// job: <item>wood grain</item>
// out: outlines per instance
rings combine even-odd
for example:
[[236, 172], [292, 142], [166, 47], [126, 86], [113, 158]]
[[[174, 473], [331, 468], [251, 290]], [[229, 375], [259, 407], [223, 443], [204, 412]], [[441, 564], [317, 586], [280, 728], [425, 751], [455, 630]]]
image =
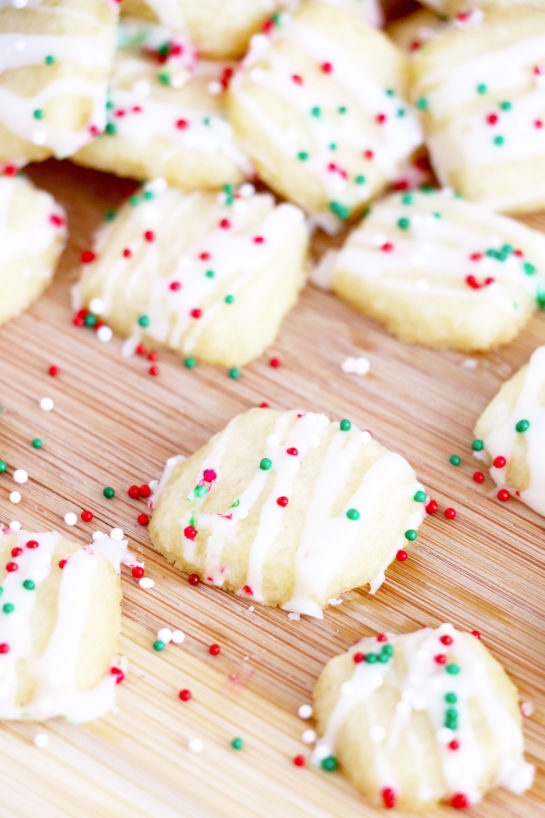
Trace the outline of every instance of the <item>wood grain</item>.
[[[118, 712], [82, 728], [56, 720], [45, 725], [5, 722], [0, 732], [0, 818], [125, 818], [154, 818], [235, 816], [345, 818], [377, 815], [340, 775], [293, 767], [293, 755], [308, 752], [299, 737], [309, 724], [298, 719], [297, 708], [308, 701], [323, 663], [364, 635], [383, 630], [406, 631], [448, 620], [460, 628], [477, 628], [520, 688], [522, 700], [534, 702], [536, 712], [525, 724], [529, 757], [540, 769], [533, 789], [521, 798], [497, 790], [471, 812], [484, 818], [543, 816], [545, 751], [543, 599], [544, 575], [543, 519], [515, 500], [502, 505], [494, 499], [490, 480], [479, 486], [470, 478], [477, 465], [470, 453], [473, 422], [501, 384], [545, 338], [545, 314], [537, 315], [511, 346], [475, 358], [475, 369], [463, 366], [467, 356], [405, 345], [333, 297], [308, 286], [271, 352], [282, 360], [282, 368], [270, 368], [267, 356], [246, 367], [238, 381], [205, 364], [189, 372], [174, 355], [161, 351], [157, 379], [146, 374], [149, 363], [140, 357], [122, 359], [119, 339], [101, 345], [91, 330], [72, 326], [69, 293], [80, 251], [90, 245], [92, 230], [134, 185], [64, 163], [50, 161], [29, 170], [35, 182], [53, 192], [68, 209], [71, 239], [53, 286], [25, 315], [0, 329], [0, 456], [9, 463], [8, 473], [0, 477], [0, 519], [18, 519], [26, 529], [58, 529], [86, 543], [95, 529], [121, 525], [157, 585], [144, 592], [130, 575], [124, 575], [122, 652], [128, 657], [129, 675], [119, 690]], [[193, 587], [151, 549], [146, 529], [135, 522], [144, 505], [127, 497], [127, 487], [158, 475], [168, 455], [193, 452], [235, 414], [264, 400], [282, 409], [300, 407], [352, 419], [408, 458], [442, 510], [426, 522], [407, 562], [393, 564], [377, 597], [354, 591], [340, 607], [328, 610], [323, 621], [291, 621], [284, 612], [260, 607], [206, 586]], [[184, 629], [186, 641], [159, 654], [151, 649], [157, 630], [164, 625]], [[367, 355], [372, 369], [366, 377], [344, 375], [339, 367], [346, 355]], [[30, 472], [19, 506], [8, 501], [14, 467]], [[94, 522], [65, 528], [64, 513], [92, 509]], [[31, 739], [41, 730], [49, 735], [48, 749], [36, 749]], [[42, 413], [37, 403], [44, 395], [55, 399], [54, 412]], [[191, 753], [186, 744], [196, 736], [204, 742], [203, 753]], [[457, 508], [457, 520], [448, 522], [441, 513], [448, 504]], [[176, 696], [181, 688], [191, 688], [193, 699], [184, 704]], [[244, 749], [235, 752], [229, 745], [235, 735], [244, 738]], [[114, 486], [117, 497], [106, 501], [101, 488]], [[222, 645], [218, 658], [207, 653], [212, 641]], [[447, 462], [453, 452], [463, 457], [458, 469]], [[61, 367], [57, 379], [46, 374], [50, 363]], [[545, 229], [545, 215], [526, 220]], [[30, 446], [36, 436], [44, 441], [41, 451]]]

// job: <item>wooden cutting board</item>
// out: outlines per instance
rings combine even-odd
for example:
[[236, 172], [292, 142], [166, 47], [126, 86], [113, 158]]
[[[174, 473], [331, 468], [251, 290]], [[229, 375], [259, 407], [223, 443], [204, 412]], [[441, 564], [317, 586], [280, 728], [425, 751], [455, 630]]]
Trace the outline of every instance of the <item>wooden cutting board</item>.
[[[169, 818], [233, 816], [339, 818], [377, 815], [341, 775], [293, 766], [294, 754], [310, 755], [300, 736], [312, 724], [297, 717], [299, 705], [310, 702], [312, 688], [324, 663], [363, 636], [380, 631], [407, 631], [448, 621], [461, 628], [478, 630], [536, 711], [525, 723], [529, 759], [540, 768], [533, 789], [521, 798], [497, 790], [470, 814], [490, 818], [543, 815], [545, 750], [544, 679], [544, 520], [517, 501], [498, 503], [490, 480], [479, 486], [470, 478], [477, 466], [470, 449], [474, 421], [501, 384], [545, 339], [545, 315], [536, 316], [513, 344], [494, 353], [471, 357], [405, 345], [330, 295], [307, 286], [270, 353], [282, 361], [279, 369], [268, 366], [269, 353], [245, 368], [237, 381], [209, 365], [187, 370], [176, 356], [160, 351], [158, 377], [148, 375], [149, 362], [141, 357], [121, 358], [119, 338], [103, 345], [90, 329], [73, 327], [69, 294], [81, 251], [90, 246], [92, 231], [131, 189], [132, 183], [51, 160], [29, 170], [34, 182], [54, 193], [69, 212], [70, 242], [53, 286], [25, 315], [0, 329], [0, 457], [9, 463], [8, 473], [0, 477], [0, 520], [18, 520], [29, 530], [57, 529], [86, 543], [94, 531], [121, 525], [156, 586], [143, 591], [127, 570], [123, 577], [123, 620], [121, 648], [130, 663], [126, 680], [118, 690], [118, 712], [83, 727], [57, 720], [44, 724], [5, 722], [0, 729], [0, 818]], [[285, 612], [263, 608], [201, 584], [196, 588], [152, 550], [147, 531], [135, 521], [145, 505], [128, 497], [127, 486], [158, 476], [167, 456], [191, 453], [239, 412], [264, 400], [281, 410], [299, 407], [353, 420], [409, 459], [441, 509], [424, 524], [407, 562], [393, 564], [377, 597], [355, 591], [321, 620], [291, 621]], [[186, 641], [157, 653], [151, 648], [159, 627], [182, 628]], [[344, 358], [364, 354], [372, 364], [368, 376], [346, 375], [340, 370]], [[18, 506], [9, 502], [13, 468], [26, 468], [30, 477]], [[66, 528], [64, 513], [92, 509], [94, 521]], [[55, 410], [46, 414], [37, 406], [41, 397], [53, 397]], [[47, 749], [36, 748], [32, 740], [40, 731], [50, 737]], [[457, 508], [457, 520], [449, 522], [442, 513], [448, 505]], [[184, 703], [177, 698], [180, 688], [190, 688], [193, 699]], [[200, 754], [187, 749], [191, 738], [203, 741]], [[107, 501], [101, 493], [104, 486], [114, 486], [116, 497]], [[525, 220], [545, 229], [545, 214]], [[448, 464], [452, 453], [462, 456], [459, 468]], [[241, 750], [230, 748], [234, 736], [245, 740]], [[208, 646], [219, 643], [222, 654], [211, 657]], [[47, 374], [51, 364], [61, 367], [56, 379]], [[30, 444], [38, 436], [44, 443], [39, 451]]]

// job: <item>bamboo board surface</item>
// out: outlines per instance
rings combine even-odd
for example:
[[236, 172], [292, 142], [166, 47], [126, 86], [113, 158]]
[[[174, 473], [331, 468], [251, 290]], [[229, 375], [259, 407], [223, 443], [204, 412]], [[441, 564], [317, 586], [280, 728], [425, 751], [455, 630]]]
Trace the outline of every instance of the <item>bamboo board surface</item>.
[[[525, 723], [528, 757], [539, 769], [533, 789], [522, 798], [497, 790], [470, 812], [482, 818], [542, 815], [545, 791], [544, 635], [544, 520], [519, 502], [497, 503], [489, 477], [480, 487], [470, 477], [477, 466], [470, 451], [474, 421], [501, 384], [545, 339], [545, 314], [537, 315], [511, 346], [475, 358], [476, 368], [466, 368], [467, 356], [405, 345], [330, 295], [307, 286], [270, 353], [281, 358], [281, 368], [270, 368], [267, 355], [245, 368], [239, 381], [206, 364], [188, 371], [174, 355], [161, 351], [158, 378], [147, 375], [148, 362], [139, 357], [121, 358], [119, 338], [101, 345], [91, 330], [72, 326], [69, 292], [81, 250], [90, 246], [92, 230], [132, 187], [132, 183], [51, 160], [29, 170], [34, 182], [54, 193], [69, 212], [70, 242], [53, 285], [26, 314], [0, 329], [0, 456], [9, 463], [8, 473], [0, 477], [0, 520], [18, 520], [29, 530], [56, 529], [86, 543], [94, 530], [122, 526], [156, 587], [145, 592], [125, 570], [121, 651], [129, 660], [128, 678], [118, 689], [118, 712], [81, 727], [57, 719], [44, 725], [6, 721], [0, 728], [0, 818], [171, 818], [232, 816], [346, 818], [378, 815], [338, 772], [330, 774], [291, 764], [295, 753], [310, 755], [300, 736], [310, 724], [298, 718], [297, 707], [307, 702], [323, 664], [363, 636], [380, 631], [407, 631], [448, 621], [461, 628], [478, 630], [536, 711]], [[194, 451], [239, 412], [264, 400], [279, 409], [301, 408], [349, 418], [407, 457], [441, 509], [424, 523], [407, 562], [392, 565], [377, 596], [352, 591], [341, 606], [327, 610], [323, 621], [289, 619], [285, 612], [263, 608], [201, 584], [196, 588], [152, 550], [146, 529], [135, 521], [144, 503], [128, 498], [126, 488], [159, 475], [167, 456]], [[157, 653], [151, 649], [159, 627], [179, 627], [187, 634], [184, 643]], [[339, 367], [345, 356], [368, 356], [372, 369], [366, 377], [344, 374]], [[13, 468], [26, 468], [30, 477], [18, 506], [9, 502]], [[95, 520], [68, 529], [63, 519], [65, 512], [92, 509]], [[32, 742], [38, 731], [49, 735], [49, 747], [39, 750]], [[45, 396], [55, 399], [54, 412], [40, 412], [38, 400]], [[441, 511], [452, 504], [459, 512], [456, 521], [448, 522]], [[194, 697], [187, 704], [176, 698], [180, 688], [190, 688]], [[203, 740], [202, 753], [187, 750], [191, 737]], [[244, 738], [244, 748], [236, 752], [229, 745], [235, 735]], [[114, 486], [117, 497], [106, 501], [101, 489]], [[545, 214], [525, 220], [545, 229]], [[458, 469], [447, 462], [453, 452], [463, 457]], [[220, 643], [221, 655], [209, 656], [208, 645]], [[51, 363], [61, 367], [56, 379], [46, 374]], [[30, 446], [35, 436], [44, 440], [41, 451]]]

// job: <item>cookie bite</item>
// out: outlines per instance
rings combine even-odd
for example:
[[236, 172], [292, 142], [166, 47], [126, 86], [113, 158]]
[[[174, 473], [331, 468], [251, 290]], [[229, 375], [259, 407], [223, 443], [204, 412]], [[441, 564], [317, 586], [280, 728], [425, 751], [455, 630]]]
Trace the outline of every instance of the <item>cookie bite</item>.
[[232, 65], [199, 59], [193, 46], [162, 28], [125, 18], [119, 29], [120, 47], [116, 53], [110, 83], [106, 130], [72, 157], [75, 162], [94, 168], [141, 180], [162, 177], [170, 184], [188, 191], [197, 190], [219, 189], [225, 184], [240, 184], [252, 171], [250, 163], [235, 142], [231, 126], [226, 120], [225, 90], [233, 71]]
[[498, 785], [520, 794], [532, 784], [534, 768], [523, 759], [523, 739], [517, 690], [501, 666], [481, 642], [477, 632], [463, 633], [446, 624], [436, 629], [425, 628], [403, 635], [385, 634], [363, 639], [346, 652], [331, 660], [320, 675], [314, 693], [318, 740], [312, 759], [326, 771], [338, 767], [374, 806], [395, 807], [422, 812], [432, 808], [439, 802], [461, 809], [477, 803], [488, 790]]
[[119, 4], [113, 0], [37, 0], [31, 3], [0, 4], [0, 164], [20, 166], [30, 161], [44, 159], [52, 155], [62, 159], [69, 156], [92, 139], [106, 124], [106, 87], [114, 51]]
[[545, 515], [545, 462], [543, 456], [545, 449], [545, 345], [535, 350], [528, 363], [503, 385], [477, 421], [473, 446], [474, 454], [489, 467], [491, 476], [500, 490], [497, 496], [506, 501], [512, 493], [540, 514]]
[[42, 720], [62, 715], [72, 722], [85, 722], [101, 716], [114, 706], [116, 684], [124, 675], [113, 659], [116, 649], [120, 626], [120, 583], [117, 571], [120, 551], [127, 542], [113, 541], [104, 535], [91, 546], [80, 547], [55, 532], [37, 533], [9, 532], [0, 535], [0, 719]]
[[237, 189], [228, 185], [222, 194], [200, 193], [185, 194], [167, 186], [161, 180], [147, 185], [117, 212], [115, 219], [106, 223], [97, 235], [94, 250], [83, 254], [84, 270], [77, 291], [77, 306], [84, 304], [120, 333], [130, 338], [127, 350], [134, 349], [141, 342], [164, 345], [181, 354], [228, 366], [239, 366], [258, 356], [274, 340], [285, 315], [294, 304], [304, 280], [308, 233], [303, 213], [291, 204], [276, 205], [272, 195], [256, 193], [250, 184]]
[[423, 518], [426, 494], [406, 459], [376, 443], [369, 431], [361, 431], [347, 420], [332, 422], [323, 414], [293, 411], [282, 412], [258, 408], [239, 415], [191, 457], [170, 459], [152, 498], [151, 538], [159, 551], [179, 568], [199, 574], [203, 580], [252, 600], [300, 614], [322, 617], [322, 607], [342, 592], [368, 584], [373, 594], [382, 583], [385, 570], [400, 549], [416, 539], [418, 527]]
[[319, 2], [310, 2], [267, 34], [257, 35], [252, 41], [249, 52], [231, 81], [229, 93], [229, 116], [235, 132], [262, 179], [278, 193], [307, 210], [319, 225], [332, 232], [338, 229], [343, 221], [362, 210], [369, 199], [381, 191], [398, 173], [404, 162], [421, 142], [420, 128], [415, 115], [406, 101], [406, 58], [386, 36], [342, 8]]
[[425, 190], [392, 194], [374, 204], [367, 216], [349, 236], [340, 251], [326, 256], [312, 275], [316, 283], [332, 288], [341, 298], [365, 314], [378, 320], [402, 340], [433, 346], [469, 351], [486, 350], [512, 340], [541, 301], [545, 283], [541, 267], [545, 253], [545, 235], [512, 219], [496, 214], [484, 206], [462, 200], [449, 190]]
[[420, 110], [433, 166], [442, 184], [451, 187], [466, 198], [485, 203], [495, 210], [515, 213], [536, 210], [545, 205], [545, 10], [513, 4], [506, 8], [494, 7], [479, 16], [472, 25], [452, 26], [429, 41], [426, 47], [416, 52], [411, 63], [413, 101]]
[[0, 325], [23, 312], [43, 291], [51, 280], [58, 261], [66, 242], [66, 219], [64, 211], [49, 193], [39, 190], [27, 179], [21, 176], [0, 176], [0, 285], [2, 296], [0, 303]]

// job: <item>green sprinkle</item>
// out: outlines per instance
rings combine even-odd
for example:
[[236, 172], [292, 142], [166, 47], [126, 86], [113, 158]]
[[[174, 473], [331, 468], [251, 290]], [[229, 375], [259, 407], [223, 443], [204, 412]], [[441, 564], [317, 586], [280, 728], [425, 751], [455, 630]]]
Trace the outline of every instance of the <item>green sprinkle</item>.
[[405, 537], [408, 541], [412, 541], [416, 540], [417, 536], [417, 531], [413, 529], [408, 529], [410, 530], [406, 530], [404, 535]]
[[348, 110], [346, 106], [339, 106], [338, 108], [338, 112], [339, 114], [343, 114], [347, 113], [347, 109]]
[[49, 65], [53, 65], [55, 62], [55, 57], [52, 55], [47, 55], [45, 58], [45, 64]]
[[433, 193], [434, 192], [434, 188], [430, 185], [424, 184], [426, 185], [421, 185], [420, 190], [423, 193], [428, 195]]
[[184, 364], [186, 368], [191, 369], [195, 367], [196, 366], [196, 362], [195, 358], [191, 357], [187, 357], [184, 361]]
[[525, 273], [529, 275], [535, 274], [536, 270], [536, 266], [529, 262], [524, 262], [523, 267]]
[[512, 107], [512, 103], [508, 101], [505, 101], [500, 103], [500, 109], [504, 111], [510, 111]]
[[406, 109], [402, 108], [399, 108], [396, 113], [397, 116], [400, 117], [404, 117], [406, 114]]
[[385, 92], [388, 97], [392, 97], [395, 95], [395, 91], [392, 89], [391, 88], [387, 88], [385, 91]]
[[452, 704], [456, 703], [458, 699], [457, 694], [453, 692], [449, 692], [445, 694], [444, 698], [447, 703]]
[[105, 106], [107, 110], [111, 110], [113, 107], [113, 102], [110, 100], [109, 99], [106, 103], [106, 106]]
[[5, 603], [2, 608], [3, 612], [7, 614], [12, 613], [15, 609], [15, 607], [13, 603]]
[[381, 649], [381, 653], [389, 657], [393, 655], [394, 651], [393, 646], [389, 644], [384, 644]]
[[138, 317], [138, 325], [144, 328], [149, 326], [150, 321], [149, 316], [145, 315], [142, 315]]
[[30, 579], [27, 579], [23, 581], [22, 586], [27, 590], [34, 590], [36, 586], [34, 581]]
[[195, 487], [194, 492], [195, 496], [199, 498], [205, 496], [208, 491], [208, 489], [206, 485], [199, 485]]
[[377, 662], [378, 657], [379, 656], [375, 653], [370, 652], [365, 655], [365, 661], [368, 663], [373, 664]]
[[42, 447], [43, 444], [41, 439], [40, 438], [36, 438], [32, 440], [32, 446], [37, 449], [43, 448]]
[[486, 93], [488, 89], [486, 84], [482, 83], [479, 83], [476, 88], [477, 93], [482, 95]]
[[328, 147], [329, 149], [329, 150], [333, 151], [337, 150], [337, 144], [335, 143], [329, 143]]
[[513, 246], [509, 244], [504, 244], [501, 251], [509, 255], [510, 253], [511, 255], [514, 251], [514, 250]]
[[366, 177], [363, 175], [357, 175], [355, 178], [355, 183], [359, 185], [364, 184], [365, 184], [366, 180]]
[[460, 671], [460, 669], [458, 665], [454, 664], [447, 664], [445, 668], [446, 672], [451, 675], [457, 675]]
[[377, 661], [384, 664], [388, 663], [390, 657], [387, 655], [381, 652], [381, 653], [377, 655]]
[[239, 378], [241, 373], [239, 368], [235, 367], [233, 367], [229, 369], [229, 377], [233, 379], [237, 379]]
[[517, 422], [515, 426], [515, 430], [520, 433], [526, 432], [530, 426], [530, 422], [526, 419], [522, 419]]
[[105, 216], [105, 220], [107, 221], [111, 221], [115, 218], [116, 214], [116, 212], [114, 210], [110, 210], [106, 212]]
[[348, 419], [344, 419], [340, 421], [340, 430], [343, 431], [349, 431], [351, 428], [351, 423]]
[[170, 75], [166, 73], [159, 73], [158, 78], [159, 82], [164, 85], [170, 85], [171, 79]]
[[44, 119], [43, 118], [44, 114], [42, 109], [35, 109], [33, 112], [33, 117], [38, 120]]
[[157, 49], [158, 53], [162, 56], [167, 56], [170, 52], [170, 46], [168, 42], [162, 45]]
[[226, 295], [224, 301], [228, 304], [232, 304], [235, 300], [235, 296], [231, 294], [227, 294], [229, 295]]
[[151, 190], [145, 190], [143, 194], [143, 198], [146, 200], [153, 200], [155, 197], [155, 193]]
[[268, 458], [263, 458], [260, 462], [259, 467], [260, 465], [260, 469], [266, 471], [271, 469], [272, 465], [272, 461]]
[[231, 747], [232, 745], [233, 749], [238, 750], [242, 749], [243, 745], [243, 739], [239, 737], [235, 737], [231, 742]]
[[482, 451], [484, 448], [484, 444], [483, 440], [479, 439], [475, 439], [472, 443], [472, 449], [475, 451]]
[[95, 315], [89, 314], [85, 316], [84, 321], [84, 325], [89, 327], [93, 327], [95, 326], [97, 322], [97, 318]]
[[357, 509], [351, 508], [346, 513], [347, 518], [353, 521], [357, 521], [360, 517], [360, 513]]
[[105, 498], [110, 499], [112, 499], [115, 495], [115, 490], [111, 487], [105, 487], [103, 490], [103, 494]]
[[205, 275], [209, 278], [214, 278], [215, 276], [215, 272], [212, 270], [210, 269], [206, 271]]
[[136, 195], [132, 195], [129, 199], [129, 204], [134, 207], [135, 207], [140, 203], [140, 199], [139, 196], [135, 194]]
[[308, 160], [309, 156], [308, 152], [304, 151], [301, 151], [297, 153], [297, 157], [299, 161], [304, 161]]
[[230, 508], [238, 507], [240, 504], [240, 499], [236, 499], [231, 505]]
[[337, 768], [338, 764], [337, 760], [335, 756], [329, 756], [321, 760], [320, 764], [323, 770], [330, 772], [335, 770]]
[[450, 720], [454, 720], [458, 718], [458, 712], [455, 708], [451, 707], [449, 707], [445, 712], [445, 714], [446, 718]]
[[494, 145], [500, 146], [504, 144], [505, 140], [503, 136], [499, 135], [498, 135], [493, 138]]
[[116, 127], [113, 123], [109, 122], [106, 126], [105, 131], [106, 134], [111, 135], [115, 135], [117, 131]]
[[350, 214], [348, 207], [340, 203], [332, 200], [329, 204], [329, 207], [332, 212], [341, 219], [344, 220], [348, 218]]
[[414, 198], [412, 194], [410, 193], [404, 193], [402, 197], [402, 203], [408, 205], [409, 205], [413, 204]]
[[454, 454], [450, 456], [449, 461], [451, 465], [455, 466], [459, 466], [461, 462], [461, 460], [460, 456]]
[[0, 460], [0, 473], [2, 473], [6, 472], [7, 468], [7, 464], [4, 460]]
[[410, 226], [410, 220], [407, 218], [403, 217], [398, 220], [397, 224], [399, 228], [403, 230], [407, 230]]
[[2, 586], [0, 586], [0, 596], [2, 595], [3, 591], [4, 590]]
[[321, 108], [317, 106], [315, 106], [311, 108], [311, 112], [310, 112], [313, 117], [318, 118], [321, 116]]
[[426, 499], [426, 492], [422, 490], [419, 490], [414, 494], [413, 499], [415, 502], [419, 502], [420, 503], [425, 501]]
[[165, 643], [161, 640], [155, 640], [153, 644], [153, 649], [158, 652], [159, 652], [163, 651], [165, 647]]
[[428, 102], [426, 98], [422, 97], [416, 101], [416, 107], [420, 110], [427, 110], [428, 108]]
[[443, 218], [442, 217], [441, 213], [437, 211], [436, 210], [433, 214], [434, 218], [439, 219]]

